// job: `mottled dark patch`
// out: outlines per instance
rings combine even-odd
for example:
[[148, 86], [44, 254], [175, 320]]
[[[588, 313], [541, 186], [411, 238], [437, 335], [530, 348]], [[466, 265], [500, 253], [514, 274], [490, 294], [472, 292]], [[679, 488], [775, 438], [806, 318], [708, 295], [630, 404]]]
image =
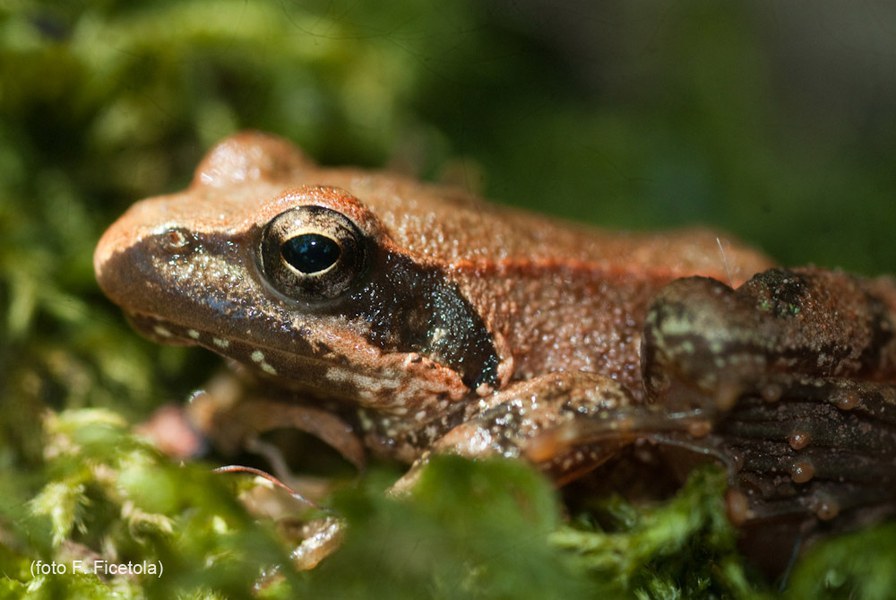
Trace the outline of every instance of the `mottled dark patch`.
[[775, 268], [759, 273], [743, 286], [756, 298], [756, 307], [763, 312], [770, 313], [779, 318], [793, 317], [799, 314], [805, 296], [809, 290], [809, 285], [804, 276], [787, 269]]
[[407, 447], [413, 450], [414, 455], [418, 455], [431, 448], [436, 441], [450, 431], [468, 420], [467, 406], [461, 402], [453, 405], [449, 405], [445, 413], [423, 424], [416, 423], [409, 426], [407, 422], [384, 422], [379, 413], [375, 410], [360, 409], [366, 416], [366, 421], [371, 423], [369, 433], [376, 441], [377, 446], [385, 448]]
[[455, 285], [447, 281], [444, 273], [438, 268], [420, 266], [405, 256], [394, 253], [384, 253], [370, 269], [368, 281], [338, 305], [346, 308], [345, 315], [350, 318], [361, 318], [371, 326], [367, 335], [371, 343], [385, 350], [403, 352], [417, 352], [460, 373], [463, 381], [471, 389], [483, 384], [496, 385], [499, 359], [490, 334], [481, 318]]
[[[768, 370], [784, 370], [822, 376], [832, 376], [840, 364], [854, 354], [852, 346], [839, 339], [810, 336], [808, 340], [795, 335], [807, 326], [792, 319], [800, 311], [794, 304], [804, 303], [813, 283], [803, 275], [780, 269], [759, 274], [735, 292], [720, 283], [711, 282], [709, 290], [702, 287], [685, 291], [691, 302], [684, 302], [666, 297], [651, 306], [642, 344], [642, 360], [645, 381], [650, 389], [656, 391], [664, 386], [669, 375], [676, 373], [697, 379], [720, 359], [730, 365], [737, 357], [751, 356], [765, 359]], [[683, 332], [670, 333], [666, 325], [668, 321], [692, 324]], [[707, 280], [692, 279], [693, 285], [703, 285]], [[789, 323], [798, 329], [787, 329]], [[724, 345], [719, 347], [719, 340], [724, 340]]]

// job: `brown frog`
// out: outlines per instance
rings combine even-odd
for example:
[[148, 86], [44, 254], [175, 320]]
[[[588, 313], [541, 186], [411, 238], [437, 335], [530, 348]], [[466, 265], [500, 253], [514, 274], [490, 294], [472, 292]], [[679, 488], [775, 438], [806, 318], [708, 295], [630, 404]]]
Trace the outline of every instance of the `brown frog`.
[[284, 140], [257, 133], [241, 133], [222, 142], [207, 155], [186, 192], [139, 201], [105, 233], [95, 253], [95, 268], [102, 290], [126, 311], [137, 330], [160, 342], [201, 345], [238, 363], [256, 390], [233, 406], [227, 427], [205, 424], [215, 438], [230, 443], [260, 430], [287, 425], [315, 434], [360, 465], [365, 449], [415, 465], [397, 487], [406, 488], [431, 452], [525, 457], [561, 483], [581, 477], [635, 443], [675, 449], [672, 460], [687, 466], [682, 454], [716, 458], [730, 470], [729, 512], [733, 522], [777, 535], [781, 523], [803, 527], [834, 519], [847, 524], [890, 510], [896, 503], [896, 285], [889, 277], [871, 280], [816, 268], [780, 269], [759, 253], [702, 230], [644, 234], [610, 232], [558, 222], [518, 210], [486, 204], [458, 190], [421, 183], [384, 172], [320, 168]]

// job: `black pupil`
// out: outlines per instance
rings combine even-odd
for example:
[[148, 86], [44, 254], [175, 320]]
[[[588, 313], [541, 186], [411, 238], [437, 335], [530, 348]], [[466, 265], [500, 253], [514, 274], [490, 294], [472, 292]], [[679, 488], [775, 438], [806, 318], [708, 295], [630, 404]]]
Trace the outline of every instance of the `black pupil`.
[[281, 250], [283, 258], [294, 268], [303, 273], [310, 274], [325, 270], [331, 266], [340, 258], [340, 248], [336, 241], [328, 237], [317, 234], [304, 234], [292, 238], [283, 243]]

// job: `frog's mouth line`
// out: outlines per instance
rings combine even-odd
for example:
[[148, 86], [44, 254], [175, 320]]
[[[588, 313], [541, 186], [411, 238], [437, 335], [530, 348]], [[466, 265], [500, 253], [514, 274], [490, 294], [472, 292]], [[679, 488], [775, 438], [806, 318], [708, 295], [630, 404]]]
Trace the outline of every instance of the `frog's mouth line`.
[[137, 312], [127, 312], [126, 316], [132, 327], [145, 337], [157, 343], [169, 345], [183, 345], [187, 346], [198, 345], [205, 346], [205, 340], [211, 340], [213, 344], [222, 350], [226, 350], [230, 344], [227, 340], [213, 336], [207, 332], [181, 325], [169, 320]]
[[[274, 382], [277, 387], [310, 395], [316, 400], [329, 400], [342, 401], [352, 397], [354, 405], [367, 406], [384, 412], [393, 407], [400, 416], [407, 412], [407, 394], [416, 392], [416, 387], [404, 385], [401, 378], [354, 368], [347, 357], [328, 356], [324, 358], [296, 354], [287, 350], [270, 346], [262, 346], [237, 339], [227, 339], [214, 334], [153, 316], [137, 313], [127, 313], [127, 318], [135, 330], [152, 341], [168, 345], [199, 346], [238, 363], [263, 380]], [[446, 398], [457, 389], [445, 389]]]
[[[131, 312], [126, 316], [134, 329], [152, 341], [167, 345], [198, 346], [234, 360], [251, 368], [262, 376], [279, 377], [278, 365], [284, 365], [290, 362], [285, 351], [277, 348], [264, 346], [240, 340], [233, 340], [191, 327], [178, 324], [172, 321], [145, 314]], [[327, 362], [306, 356], [302, 358], [303, 367], [310, 372], [320, 370], [321, 374], [327, 369]], [[304, 380], [300, 383], [311, 384]]]

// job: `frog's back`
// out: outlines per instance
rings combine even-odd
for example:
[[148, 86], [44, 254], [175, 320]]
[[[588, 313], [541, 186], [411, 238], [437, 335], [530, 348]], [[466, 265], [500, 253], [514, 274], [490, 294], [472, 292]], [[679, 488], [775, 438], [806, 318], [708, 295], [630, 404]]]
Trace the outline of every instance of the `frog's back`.
[[237, 183], [262, 188], [248, 193], [259, 201], [290, 186], [323, 185], [343, 188], [357, 198], [384, 224], [397, 245], [419, 260], [460, 268], [496, 265], [541, 265], [562, 264], [617, 273], [654, 274], [661, 280], [695, 274], [714, 277], [735, 285], [771, 264], [764, 255], [702, 228], [652, 234], [614, 232], [568, 223], [512, 208], [486, 203], [458, 188], [424, 183], [389, 172], [320, 168], [289, 143], [271, 136], [249, 132], [228, 139], [209, 155], [197, 173], [197, 184], [215, 187]]

